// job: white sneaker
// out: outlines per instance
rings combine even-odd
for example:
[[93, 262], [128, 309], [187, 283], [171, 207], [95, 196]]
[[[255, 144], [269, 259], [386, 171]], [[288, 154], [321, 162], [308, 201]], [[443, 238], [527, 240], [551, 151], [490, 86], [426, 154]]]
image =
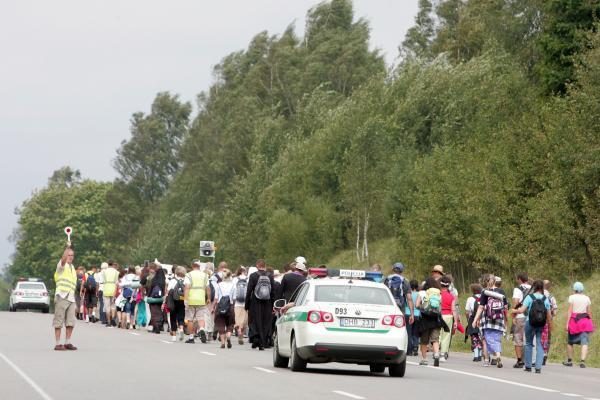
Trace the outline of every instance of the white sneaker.
[[447, 359], [445, 357], [441, 356], [440, 358], [440, 362], [444, 362], [443, 363], [447, 362]]
[[153, 331], [153, 326], [149, 325], [147, 327], [147, 331], [149, 332]]
[[171, 336], [171, 340], [172, 342], [176, 342], [177, 341], [177, 337], [178, 336], [175, 335]]

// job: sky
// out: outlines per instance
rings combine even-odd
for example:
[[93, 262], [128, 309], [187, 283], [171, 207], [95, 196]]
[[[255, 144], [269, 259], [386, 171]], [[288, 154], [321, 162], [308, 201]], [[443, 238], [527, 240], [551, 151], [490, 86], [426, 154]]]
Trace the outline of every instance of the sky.
[[[309, 0], [107, 0], [93, 2], [77, 0], [21, 0], [1, 2], [0, 7], [0, 180], [3, 189], [0, 198], [0, 268], [9, 263], [15, 247], [8, 238], [17, 227], [16, 208], [29, 198], [34, 190], [43, 188], [54, 170], [67, 165], [80, 170], [84, 178], [109, 181], [115, 177], [112, 161], [121, 142], [129, 138], [130, 116], [137, 111], [147, 112], [156, 94], [162, 90], [178, 94], [182, 100], [194, 103], [197, 95], [210, 87], [213, 79], [212, 68], [229, 53], [244, 49], [255, 35], [265, 30], [272, 34], [280, 34], [293, 22], [299, 35], [303, 34], [306, 11], [321, 1]], [[371, 47], [381, 49], [389, 66], [396, 60], [400, 44], [408, 28], [413, 25], [418, 0], [354, 0], [355, 17], [368, 19], [371, 27]]]

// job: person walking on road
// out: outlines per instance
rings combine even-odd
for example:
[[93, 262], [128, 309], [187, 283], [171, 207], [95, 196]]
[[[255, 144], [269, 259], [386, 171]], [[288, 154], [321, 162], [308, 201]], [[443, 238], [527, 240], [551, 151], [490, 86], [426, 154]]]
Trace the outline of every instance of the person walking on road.
[[[551, 344], [552, 338], [552, 333], [550, 329], [549, 330], [551, 321], [547, 321], [546, 325], [543, 330], [542, 335], [542, 344], [544, 351], [544, 359], [542, 365], [546, 365], [547, 360], [549, 356], [549, 352]], [[551, 282], [548, 280], [544, 280], [544, 294], [548, 299], [550, 303], [551, 307], [551, 311], [552, 321], [555, 318], [558, 307], [556, 299], [550, 292], [551, 286]]]
[[534, 335], [536, 342], [535, 347], [536, 349], [535, 372], [540, 374], [544, 356], [544, 350], [542, 344], [542, 332], [547, 322], [549, 322], [551, 331], [551, 306], [549, 300], [544, 294], [544, 285], [542, 280], [535, 280], [532, 286], [532, 293], [524, 298], [522, 306], [517, 309], [512, 310], [513, 314], [526, 314], [525, 327], [525, 372], [532, 372], [533, 345]]
[[306, 265], [304, 263], [296, 262], [294, 264], [293, 271], [290, 272], [283, 275], [283, 279], [281, 280], [280, 293], [280, 298], [284, 298], [288, 302], [295, 291], [306, 279], [305, 275], [307, 271]]
[[[54, 279], [56, 284], [55, 309], [53, 321], [53, 325], [55, 332], [55, 345], [54, 350], [60, 351], [63, 350], [78, 350], [71, 342], [71, 340], [76, 318], [76, 313], [75, 294], [77, 279], [76, 271], [73, 265], [74, 256], [74, 252], [69, 241], [58, 264], [54, 275]], [[63, 325], [65, 328], [65, 343], [60, 345], [61, 333]]]
[[591, 301], [589, 297], [583, 294], [584, 290], [584, 285], [580, 282], [575, 282], [573, 286], [573, 293], [568, 300], [569, 306], [567, 314], [567, 325], [566, 327], [568, 335], [567, 353], [568, 357], [567, 361], [562, 364], [569, 367], [573, 366], [572, 361], [574, 352], [573, 345], [581, 345], [581, 353], [580, 368], [586, 368], [585, 362], [588, 351], [589, 341], [589, 336], [594, 330], [591, 307]]
[[185, 289], [184, 280], [186, 273], [186, 268], [182, 266], [177, 266], [175, 269], [175, 277], [169, 281], [167, 288], [167, 303], [170, 313], [169, 312], [170, 324], [171, 341], [183, 340], [184, 336], [185, 312], [184, 295]]
[[434, 276], [427, 278], [417, 299], [416, 307], [420, 309], [421, 315], [418, 328], [420, 340], [421, 358], [419, 365], [427, 365], [427, 348], [431, 344], [434, 354], [434, 366], [439, 368], [439, 361], [440, 357], [439, 348], [439, 344], [440, 330], [444, 324], [441, 315], [441, 298], [440, 283]]
[[98, 299], [98, 307], [99, 319], [101, 323], [105, 325], [107, 322], [107, 318], [106, 314], [104, 310], [104, 285], [103, 280], [104, 272], [108, 267], [108, 263], [102, 261], [100, 268], [100, 270], [95, 273], [94, 277], [98, 287], [97, 295]]
[[199, 331], [201, 342], [206, 344], [207, 338], [205, 327], [207, 317], [208, 318], [207, 308], [210, 304], [211, 290], [209, 286], [209, 279], [207, 274], [200, 270], [200, 263], [195, 261], [192, 265], [192, 270], [185, 276], [184, 283], [184, 291], [185, 319], [187, 324], [189, 337], [186, 343], [195, 344], [194, 335]]
[[104, 310], [106, 317], [107, 327], [112, 327], [117, 326], [116, 319], [116, 298], [117, 286], [119, 278], [119, 271], [114, 266], [112, 261], [108, 261], [108, 267], [102, 272], [103, 290], [103, 296]]
[[90, 322], [94, 323], [98, 320], [95, 316], [98, 299], [98, 286], [95, 277], [97, 270], [96, 266], [92, 266], [90, 270], [86, 274], [84, 278], [83, 289], [83, 297], [85, 306], [87, 309], [87, 313], [86, 320]]
[[479, 327], [474, 327], [472, 323], [475, 317], [483, 288], [480, 284], [476, 283], [470, 286], [472, 296], [467, 299], [465, 309], [466, 313], [467, 325], [465, 336], [465, 342], [468, 335], [471, 341], [471, 349], [473, 353], [473, 362], [480, 362], [482, 359], [482, 348], [483, 346], [481, 338], [481, 333]]
[[272, 314], [272, 306], [274, 299], [274, 284], [273, 277], [267, 274], [265, 261], [261, 259], [256, 262], [257, 271], [250, 275], [247, 290], [247, 295], [245, 301], [245, 308], [248, 312], [250, 332], [249, 340], [252, 344], [252, 348], [257, 348], [263, 351], [269, 344], [269, 340], [271, 332]]
[[[421, 315], [420, 311], [418, 307], [414, 306], [413, 315], [413, 320], [412, 324], [408, 319], [406, 326], [408, 338], [408, 342], [407, 353], [410, 356], [418, 356], [419, 340], [419, 335], [418, 328]], [[419, 293], [419, 285], [418, 281], [414, 279], [410, 281], [411, 293], [411, 297], [413, 305], [416, 305], [417, 298]], [[410, 315], [411, 311], [408, 303], [406, 303], [404, 311], [404, 315]]]
[[221, 272], [223, 280], [217, 284], [216, 290], [215, 301], [216, 305], [215, 310], [215, 329], [218, 333], [221, 344], [221, 348], [227, 347], [229, 350], [232, 346], [231, 341], [231, 336], [235, 323], [234, 305], [235, 299], [235, 288], [232, 277], [232, 272], [226, 268], [219, 272]]
[[441, 297], [442, 301], [441, 308], [442, 318], [445, 324], [449, 327], [449, 331], [443, 330], [440, 333], [440, 343], [441, 361], [447, 361], [449, 356], [449, 351], [453, 333], [457, 330], [458, 319], [459, 321], [456, 305], [456, 298], [453, 293], [450, 292], [450, 286], [452, 282], [451, 278], [446, 275], [440, 278], [441, 292]]
[[485, 277], [484, 281], [486, 289], [482, 293], [477, 311], [472, 323], [473, 328], [481, 327], [485, 341], [484, 354], [484, 362], [483, 367], [491, 365], [487, 358], [494, 354], [494, 364], [499, 368], [504, 367], [501, 360], [502, 344], [502, 339], [503, 335], [506, 330], [506, 323], [507, 301], [505, 296], [501, 294], [495, 286], [495, 276], [491, 274]]
[[[523, 359], [523, 350], [525, 330], [525, 315], [521, 314], [513, 315], [512, 329], [515, 352], [518, 361], [514, 364], [514, 368], [523, 368], [524, 364]], [[513, 309], [520, 308], [524, 299], [531, 291], [531, 285], [528, 283], [529, 279], [527, 273], [519, 273], [517, 276], [517, 287], [513, 289], [512, 302]]]
[[235, 301], [234, 305], [235, 323], [235, 328], [237, 332], [238, 340], [238, 344], [243, 345], [244, 343], [244, 336], [248, 327], [248, 313], [245, 309], [245, 300], [247, 293], [248, 277], [246, 273], [246, 268], [241, 265], [236, 274], [237, 275], [233, 282], [235, 289]]

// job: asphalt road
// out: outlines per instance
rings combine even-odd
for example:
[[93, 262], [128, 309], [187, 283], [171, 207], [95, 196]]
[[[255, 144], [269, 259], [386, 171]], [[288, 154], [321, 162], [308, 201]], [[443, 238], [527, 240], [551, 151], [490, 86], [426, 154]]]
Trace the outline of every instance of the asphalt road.
[[513, 360], [505, 359], [505, 369], [485, 368], [475, 364], [465, 354], [451, 354], [450, 360], [439, 368], [417, 366], [415, 357], [410, 357], [405, 378], [392, 378], [385, 374], [371, 374], [366, 366], [335, 364], [309, 365], [307, 372], [294, 373], [289, 370], [273, 368], [270, 350], [260, 352], [233, 340], [233, 349], [220, 349], [216, 343], [198, 344], [170, 343], [167, 334], [157, 335], [138, 330], [109, 329], [97, 324], [78, 323], [72, 341], [80, 350], [57, 352], [53, 350], [54, 345], [51, 315], [25, 312], [0, 313], [0, 400], [50, 400], [131, 398], [154, 399], [273, 399], [281, 400], [344, 399], [435, 398], [478, 399], [563, 399], [572, 397], [589, 400], [600, 400], [600, 369], [567, 368], [560, 365], [549, 365], [538, 375], [512, 369]]

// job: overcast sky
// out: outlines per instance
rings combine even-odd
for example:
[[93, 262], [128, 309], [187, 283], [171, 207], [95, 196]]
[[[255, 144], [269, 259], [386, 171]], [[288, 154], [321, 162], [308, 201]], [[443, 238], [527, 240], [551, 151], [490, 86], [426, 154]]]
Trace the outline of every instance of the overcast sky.
[[[0, 200], [0, 266], [8, 263], [15, 248], [8, 238], [18, 224], [14, 211], [34, 190], [44, 187], [53, 171], [66, 165], [80, 170], [85, 178], [112, 180], [115, 176], [111, 163], [122, 140], [129, 138], [129, 118], [135, 111], [147, 111], [157, 91], [168, 91], [179, 94], [182, 99], [193, 102], [198, 93], [208, 88], [212, 81], [212, 67], [228, 54], [245, 48], [254, 35], [264, 30], [277, 35], [294, 21], [298, 34], [303, 35], [306, 11], [320, 2], [312, 0], [117, 0], [90, 1], [72, 0], [2, 1], [0, 9], [0, 181], [3, 185]], [[369, 19], [372, 30], [371, 45], [382, 50], [389, 65], [396, 59], [398, 45], [413, 22], [417, 9], [417, 0], [355, 0], [355, 16]]]

